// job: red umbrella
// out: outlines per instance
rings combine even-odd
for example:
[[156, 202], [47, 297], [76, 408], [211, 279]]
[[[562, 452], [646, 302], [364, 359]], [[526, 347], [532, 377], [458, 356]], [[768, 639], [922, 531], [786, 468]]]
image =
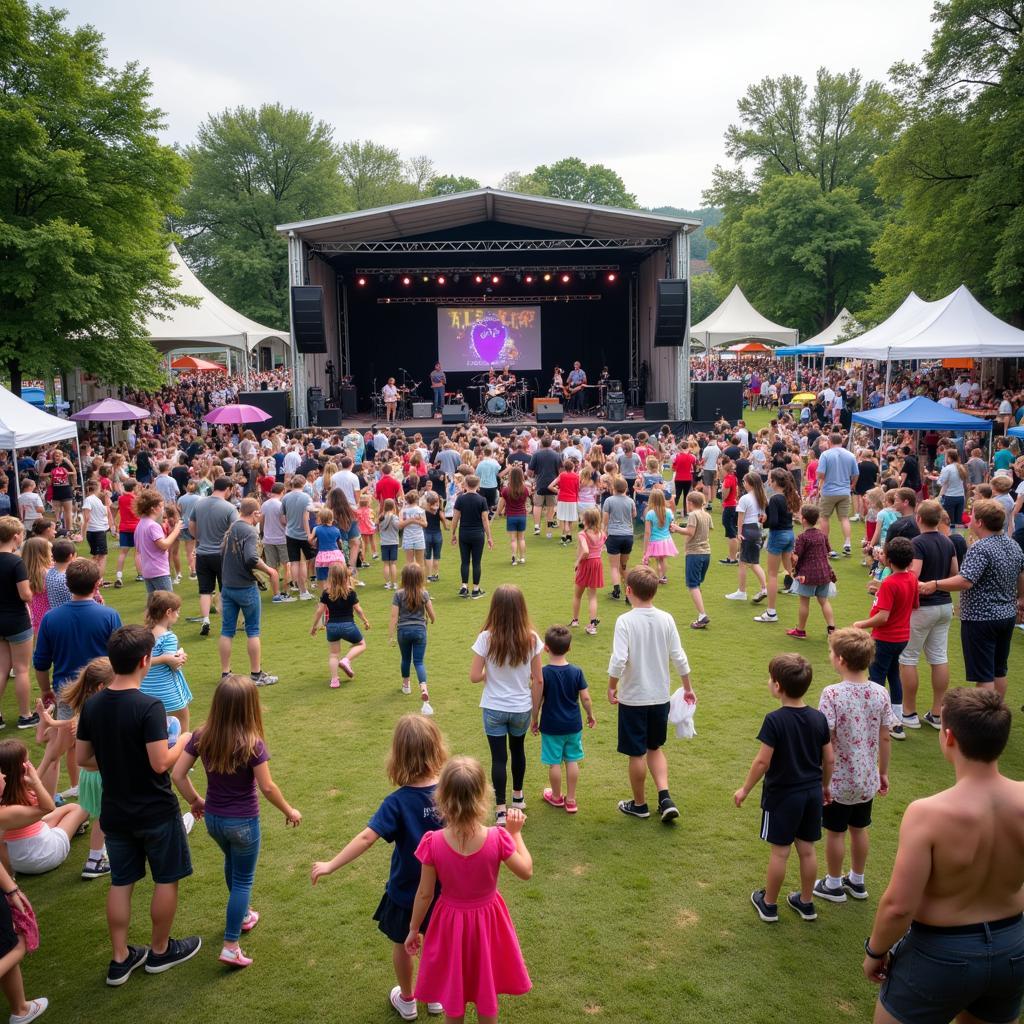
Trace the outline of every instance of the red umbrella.
[[202, 372], [226, 372], [225, 367], [221, 364], [191, 356], [185, 356], [175, 359], [171, 364], [171, 368], [179, 370], [190, 370]]

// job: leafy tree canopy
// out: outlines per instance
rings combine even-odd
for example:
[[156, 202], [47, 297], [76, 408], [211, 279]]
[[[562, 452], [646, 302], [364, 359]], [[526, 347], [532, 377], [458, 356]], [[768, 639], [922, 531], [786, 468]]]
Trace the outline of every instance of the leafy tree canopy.
[[549, 165], [540, 165], [527, 174], [512, 172], [504, 177], [499, 187], [512, 191], [624, 208], [637, 208], [636, 197], [627, 191], [623, 180], [616, 172], [601, 164], [587, 164], [577, 157], [568, 157]]
[[170, 303], [175, 283], [170, 271], [165, 220], [186, 181], [187, 168], [179, 156], [156, 140], [163, 114], [152, 106], [149, 75], [132, 63], [120, 70], [107, 65], [101, 36], [91, 27], [67, 29], [62, 11], [30, 6], [22, 0], [0, 0], [0, 360], [18, 390], [23, 372], [50, 374], [53, 370], [80, 367], [113, 383], [153, 383], [157, 378], [158, 356], [142, 335], [149, 309]]

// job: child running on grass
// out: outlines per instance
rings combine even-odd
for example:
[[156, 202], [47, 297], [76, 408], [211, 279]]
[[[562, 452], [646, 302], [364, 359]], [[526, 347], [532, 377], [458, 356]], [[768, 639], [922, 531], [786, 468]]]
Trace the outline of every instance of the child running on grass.
[[799, 599], [797, 627], [786, 631], [788, 636], [798, 639], [805, 639], [807, 622], [812, 596], [819, 602], [829, 635], [835, 630], [834, 616], [829, 598], [831, 587], [836, 578], [829, 559], [829, 547], [827, 537], [816, 527], [821, 513], [816, 505], [805, 504], [800, 511], [802, 531], [795, 543], [793, 555], [793, 574], [795, 591]]
[[[532, 860], [521, 834], [526, 815], [516, 808], [509, 809], [506, 827], [484, 827], [491, 798], [482, 766], [474, 758], [456, 757], [443, 766], [434, 799], [445, 828], [425, 833], [415, 853], [422, 866], [404, 949], [410, 957], [423, 950], [415, 992], [418, 999], [442, 1004], [448, 1024], [463, 1021], [467, 1002], [475, 1005], [480, 1024], [496, 1024], [499, 994], [521, 995], [532, 988], [513, 923], [496, 886], [502, 862], [523, 881], [532, 877]], [[433, 905], [433, 922], [425, 937], [421, 933], [422, 923]], [[437, 882], [441, 883], [441, 895], [436, 897]]]
[[[340, 688], [339, 668], [351, 679], [355, 674], [351, 662], [365, 651], [366, 644], [362, 634], [355, 624], [354, 616], [358, 614], [366, 631], [371, 627], [360, 604], [348, 568], [344, 562], [336, 562], [330, 566], [325, 586], [319, 600], [310, 632], [312, 636], [316, 635], [321, 623], [325, 624], [329, 651], [330, 689]], [[340, 658], [340, 645], [343, 640], [351, 645], [345, 656]]]
[[[830, 637], [830, 661], [842, 681], [824, 688], [818, 705], [829, 725], [835, 757], [835, 769], [830, 783], [831, 801], [823, 810], [823, 825], [826, 831], [827, 875], [815, 883], [814, 895], [831, 902], [844, 903], [848, 895], [860, 901], [868, 898], [864, 875], [868, 852], [868, 833], [874, 796], [889, 793], [888, 770], [891, 748], [889, 728], [895, 722], [887, 692], [869, 681], [867, 670], [874, 655], [874, 643], [865, 631], [844, 627]], [[845, 833], [850, 830], [851, 870], [849, 875], [842, 874], [845, 846]]]
[[688, 524], [679, 530], [686, 537], [685, 550], [685, 584], [697, 611], [697, 618], [689, 625], [694, 629], [705, 629], [711, 622], [706, 612], [701, 589], [709, 567], [711, 551], [709, 535], [714, 523], [710, 515], [705, 511], [703, 494], [698, 491], [690, 491], [686, 497], [685, 508]]
[[742, 787], [734, 793], [735, 807], [740, 807], [754, 787], [763, 777], [761, 839], [771, 844], [766, 886], [751, 893], [751, 900], [762, 922], [778, 922], [778, 896], [784, 879], [791, 848], [795, 843], [800, 863], [800, 891], [789, 894], [787, 903], [803, 920], [816, 920], [813, 894], [817, 871], [815, 844], [821, 837], [822, 807], [831, 800], [830, 786], [834, 757], [827, 717], [802, 701], [812, 681], [811, 664], [797, 654], [779, 654], [769, 662], [769, 691], [782, 706], [766, 715], [757, 737], [761, 744]]
[[[413, 980], [416, 958], [405, 951], [404, 944], [410, 930], [410, 919], [420, 877], [420, 866], [415, 854], [424, 834], [442, 827], [433, 802], [439, 774], [449, 756], [442, 734], [432, 719], [416, 715], [404, 715], [396, 723], [386, 770], [389, 779], [397, 788], [384, 800], [363, 831], [353, 838], [332, 860], [314, 862], [311, 872], [311, 884], [355, 860], [371, 848], [378, 839], [394, 844], [389, 877], [384, 893], [373, 917], [382, 933], [393, 943], [392, 958], [397, 983], [390, 991], [390, 1002], [404, 1020], [416, 1020], [417, 1010]], [[419, 932], [427, 932], [436, 895], [434, 891], [418, 925]], [[427, 1002], [428, 1014], [439, 1014], [445, 1011], [439, 1002]]]
[[599, 621], [597, 614], [598, 607], [597, 594], [604, 584], [602, 554], [607, 536], [601, 531], [601, 513], [595, 508], [584, 511], [582, 519], [584, 527], [578, 537], [578, 554], [575, 570], [574, 591], [571, 627], [578, 627], [580, 606], [584, 590], [588, 595], [588, 607], [590, 619], [585, 631], [591, 635], [596, 635]]
[[[545, 635], [545, 649], [548, 653], [548, 664], [542, 669], [542, 679], [534, 682], [531, 732], [535, 735], [540, 731], [542, 740], [541, 761], [548, 767], [550, 787], [543, 790], [543, 799], [553, 807], [564, 807], [567, 813], [574, 814], [578, 811], [576, 795], [580, 764], [583, 759], [581, 701], [587, 713], [588, 728], [593, 728], [596, 722], [586, 679], [580, 667], [568, 663], [566, 656], [572, 643], [572, 632], [565, 626], [556, 625], [549, 628]], [[565, 794], [562, 793], [562, 762], [565, 762]]]
[[[261, 916], [249, 905], [260, 848], [259, 792], [285, 815], [285, 826], [298, 827], [303, 815], [286, 801], [271, 777], [258, 689], [248, 676], [230, 675], [221, 680], [214, 691], [207, 722], [192, 735], [173, 769], [172, 780], [197, 819], [203, 817], [209, 835], [223, 851], [228, 898], [223, 945], [218, 959], [221, 963], [240, 968], [254, 963], [239, 946], [240, 933], [253, 931]], [[205, 800], [195, 789], [188, 774], [198, 757], [202, 762], [208, 780]]]

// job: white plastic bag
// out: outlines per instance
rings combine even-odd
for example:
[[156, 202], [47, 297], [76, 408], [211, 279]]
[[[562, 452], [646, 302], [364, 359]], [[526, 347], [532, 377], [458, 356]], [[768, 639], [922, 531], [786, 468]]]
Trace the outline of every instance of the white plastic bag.
[[696, 731], [694, 721], [696, 703], [688, 703], [685, 699], [685, 690], [680, 686], [670, 697], [669, 723], [675, 726], [677, 739], [690, 739], [696, 737]]

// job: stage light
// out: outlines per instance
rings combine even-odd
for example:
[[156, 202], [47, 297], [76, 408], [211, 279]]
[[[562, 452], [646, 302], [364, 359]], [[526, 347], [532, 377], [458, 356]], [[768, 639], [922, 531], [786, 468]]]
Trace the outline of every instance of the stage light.
[[607, 280], [611, 283], [615, 282], [617, 276], [614, 272], [610, 272], [607, 276]]
[[483, 282], [483, 278], [481, 275], [477, 274], [474, 279], [476, 284], [480, 284]]
[[534, 280], [533, 276], [531, 275], [526, 275], [525, 280], [526, 284], [532, 284]]
[[443, 276], [439, 276], [437, 279], [437, 283], [442, 286], [446, 284], [446, 278]]
[[500, 282], [500, 277], [497, 275], [493, 275], [491, 279], [491, 283], [495, 285], [499, 284]]
[[404, 276], [402, 281], [403, 285], [408, 286], [412, 283], [410, 277], [406, 276]]
[[568, 283], [570, 280], [570, 275], [568, 274], [563, 274], [561, 278], [562, 283]]
[[360, 277], [357, 282], [360, 287], [366, 286], [367, 282], [365, 277]]
[[429, 282], [429, 277], [428, 275], [424, 275], [422, 279], [424, 284]]
[[460, 281], [460, 276], [459, 274], [455, 274], [453, 278], [454, 283], [458, 284]]
[[549, 273], [545, 273], [543, 278], [545, 282], [550, 282], [552, 277], [553, 276]]

